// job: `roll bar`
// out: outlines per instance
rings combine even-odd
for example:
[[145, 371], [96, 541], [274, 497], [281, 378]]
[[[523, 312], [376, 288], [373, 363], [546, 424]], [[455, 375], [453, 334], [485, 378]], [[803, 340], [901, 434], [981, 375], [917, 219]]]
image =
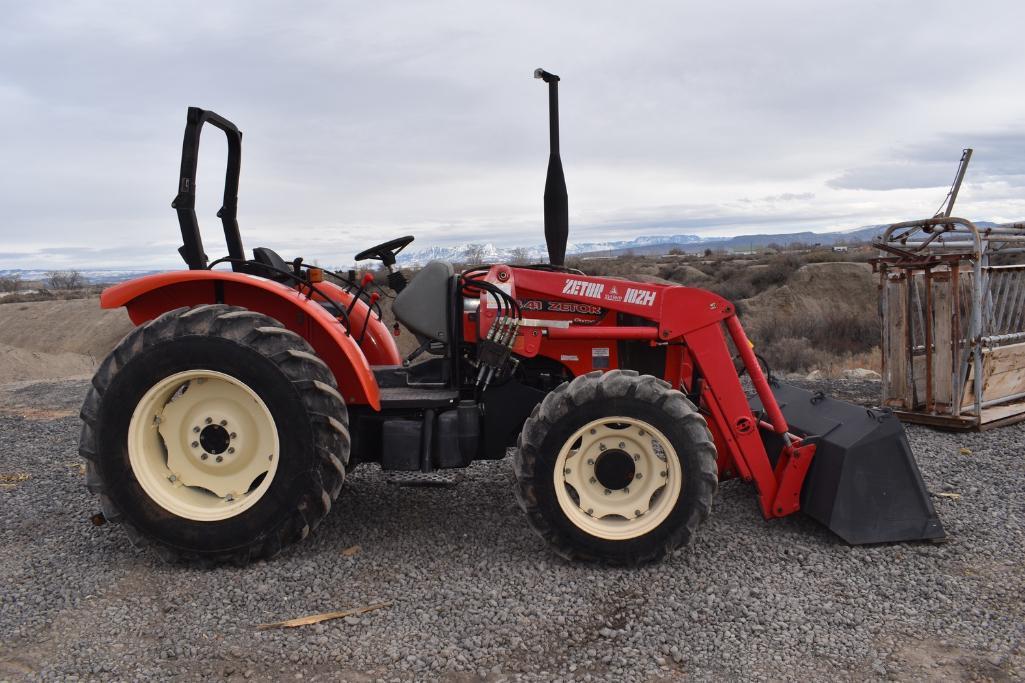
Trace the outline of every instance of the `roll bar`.
[[228, 148], [224, 190], [222, 206], [217, 214], [222, 223], [229, 256], [234, 270], [239, 270], [245, 257], [237, 220], [238, 191], [240, 171], [241, 143], [242, 134], [235, 124], [212, 111], [189, 106], [184, 136], [178, 192], [171, 205], [176, 210], [184, 244], [179, 251], [191, 271], [207, 269], [208, 259], [203, 248], [201, 234], [195, 210], [196, 182], [200, 136], [203, 125], [208, 123], [225, 132]]

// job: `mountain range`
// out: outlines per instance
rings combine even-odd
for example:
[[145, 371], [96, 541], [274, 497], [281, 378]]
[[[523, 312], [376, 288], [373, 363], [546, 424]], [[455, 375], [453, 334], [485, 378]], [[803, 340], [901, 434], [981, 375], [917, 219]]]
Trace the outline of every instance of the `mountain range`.
[[[715, 251], [738, 252], [749, 251], [774, 245], [785, 247], [798, 244], [827, 246], [870, 242], [884, 231], [889, 224], [876, 224], [848, 230], [827, 232], [765, 233], [741, 235], [729, 237], [703, 236], [689, 234], [640, 236], [631, 240], [598, 242], [571, 242], [567, 244], [566, 256], [586, 257], [636, 255], [663, 255], [674, 249], [689, 253], [699, 253], [707, 249]], [[398, 260], [402, 265], [419, 266], [432, 260], [455, 261], [467, 261], [468, 249], [477, 250], [476, 259], [486, 264], [519, 260], [534, 262], [547, 261], [546, 245], [538, 244], [527, 247], [502, 248], [490, 243], [483, 244], [428, 248], [400, 253]], [[997, 224], [987, 221], [976, 221], [978, 227], [991, 227]]]
[[[629, 240], [597, 242], [571, 242], [567, 244], [566, 256], [579, 256], [663, 255], [674, 249], [692, 253], [708, 249], [728, 251], [746, 251], [771, 245], [787, 246], [797, 243], [828, 245], [867, 242], [882, 232], [886, 225], [872, 225], [841, 232], [805, 232], [781, 234], [755, 234], [726, 237], [699, 236], [691, 234], [642, 236]], [[435, 246], [419, 250], [408, 250], [399, 255], [398, 261], [405, 266], [418, 266], [433, 260], [452, 261], [465, 261], [469, 255], [485, 263], [495, 263], [519, 259], [533, 262], [547, 260], [547, 249], [543, 243], [524, 247], [499, 247], [491, 243], [443, 247]]]
[[[610, 257], [628, 255], [663, 255], [674, 249], [690, 253], [697, 253], [709, 249], [729, 252], [748, 251], [773, 245], [785, 247], [798, 243], [826, 246], [869, 242], [886, 228], [887, 224], [861, 226], [851, 230], [830, 232], [764, 233], [724, 237], [702, 236], [690, 234], [668, 235], [647, 235], [628, 240], [596, 242], [571, 242], [567, 244], [567, 255], [581, 257]], [[407, 250], [398, 255], [399, 265], [416, 268], [434, 260], [454, 262], [478, 261], [484, 263], [494, 263], [515, 261], [530, 262], [542, 262], [547, 260], [547, 249], [543, 243], [524, 247], [501, 247], [488, 242], [454, 246], [433, 246], [418, 250]], [[115, 270], [89, 269], [80, 271], [90, 283], [103, 284], [121, 281], [155, 271], [151, 270]], [[46, 277], [46, 270], [0, 269], [0, 277], [20, 276], [24, 280], [40, 280]], [[981, 227], [992, 227], [995, 223], [982, 221], [975, 224]]]

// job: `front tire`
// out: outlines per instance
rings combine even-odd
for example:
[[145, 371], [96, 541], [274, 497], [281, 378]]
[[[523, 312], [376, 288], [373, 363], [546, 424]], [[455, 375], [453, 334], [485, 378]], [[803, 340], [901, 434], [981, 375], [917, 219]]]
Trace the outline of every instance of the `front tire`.
[[171, 311], [133, 330], [100, 365], [82, 409], [81, 455], [86, 459], [88, 488], [99, 495], [105, 518], [124, 525], [134, 543], [150, 542], [165, 559], [242, 563], [272, 556], [284, 547], [305, 537], [325, 517], [342, 486], [350, 447], [346, 408], [329, 369], [303, 339], [266, 315], [227, 305], [203, 305]]
[[658, 561], [680, 546], [687, 544], [708, 514], [718, 486], [716, 451], [707, 424], [694, 405], [665, 381], [629, 370], [614, 370], [607, 373], [594, 372], [580, 376], [551, 392], [534, 410], [520, 434], [515, 461], [517, 499], [533, 529], [548, 542], [556, 553], [569, 560], [598, 560], [618, 565], [637, 565]]

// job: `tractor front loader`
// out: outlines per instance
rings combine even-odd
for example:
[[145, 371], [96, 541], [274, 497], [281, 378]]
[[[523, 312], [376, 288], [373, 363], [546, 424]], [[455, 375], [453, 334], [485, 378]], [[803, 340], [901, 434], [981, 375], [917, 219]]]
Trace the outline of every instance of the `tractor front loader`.
[[[246, 257], [236, 219], [242, 133], [230, 121], [201, 108], [188, 111], [178, 192], [175, 201], [187, 270], [151, 275], [110, 287], [100, 299], [105, 308], [124, 306], [137, 326], [100, 365], [82, 410], [81, 453], [87, 461], [88, 487], [99, 495], [104, 516], [171, 559], [237, 562], [268, 557], [310, 533], [329, 512], [349, 471], [362, 463], [419, 475], [466, 467], [476, 460], [502, 458], [514, 447], [515, 494], [531, 525], [561, 557], [633, 565], [660, 559], [689, 541], [709, 513], [719, 481], [737, 477], [753, 484], [766, 519], [806, 511], [851, 544], [943, 538], [943, 534], [899, 422], [886, 411], [869, 411], [766, 379], [730, 301], [704, 290], [588, 276], [564, 265], [568, 228], [567, 196], [558, 144], [558, 77], [538, 69], [549, 90], [551, 149], [544, 202], [549, 263], [530, 266], [490, 265], [456, 273], [450, 263], [432, 261], [407, 282], [395, 259], [414, 237], [402, 237], [364, 250], [355, 259], [380, 261], [388, 269], [395, 317], [419, 341], [417, 351], [403, 359], [380, 313], [381, 290], [369, 276], [332, 273], [261, 247]], [[229, 255], [210, 262], [203, 246], [194, 206], [200, 132], [206, 123], [223, 131], [229, 143], [222, 220]], [[755, 392], [749, 401], [738, 375], [738, 364], [751, 376]]]

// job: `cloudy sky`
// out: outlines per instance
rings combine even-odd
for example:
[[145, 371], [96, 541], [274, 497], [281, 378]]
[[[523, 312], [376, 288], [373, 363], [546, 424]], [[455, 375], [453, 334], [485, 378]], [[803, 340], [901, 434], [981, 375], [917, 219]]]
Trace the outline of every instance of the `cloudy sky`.
[[[174, 196], [186, 106], [201, 106], [230, 117], [244, 132], [240, 217], [245, 243], [332, 263], [348, 263], [356, 250], [393, 236], [414, 232], [419, 247], [486, 241], [509, 246], [542, 243], [541, 204], [547, 148], [546, 93], [531, 71], [538, 65], [561, 75], [562, 143], [570, 196], [571, 242], [681, 233], [712, 235], [842, 229], [931, 215], [942, 200], [964, 145], [977, 151], [956, 213], [977, 219], [1014, 220], [1025, 218], [1025, 55], [1019, 47], [1025, 4], [1018, 2], [832, 2], [535, 2], [501, 3], [279, 2], [0, 2], [0, 148], [2, 155], [0, 268], [177, 267], [180, 238], [170, 200]], [[216, 219], [223, 170], [224, 140], [208, 132], [199, 168], [199, 210], [211, 256], [224, 253]]]

